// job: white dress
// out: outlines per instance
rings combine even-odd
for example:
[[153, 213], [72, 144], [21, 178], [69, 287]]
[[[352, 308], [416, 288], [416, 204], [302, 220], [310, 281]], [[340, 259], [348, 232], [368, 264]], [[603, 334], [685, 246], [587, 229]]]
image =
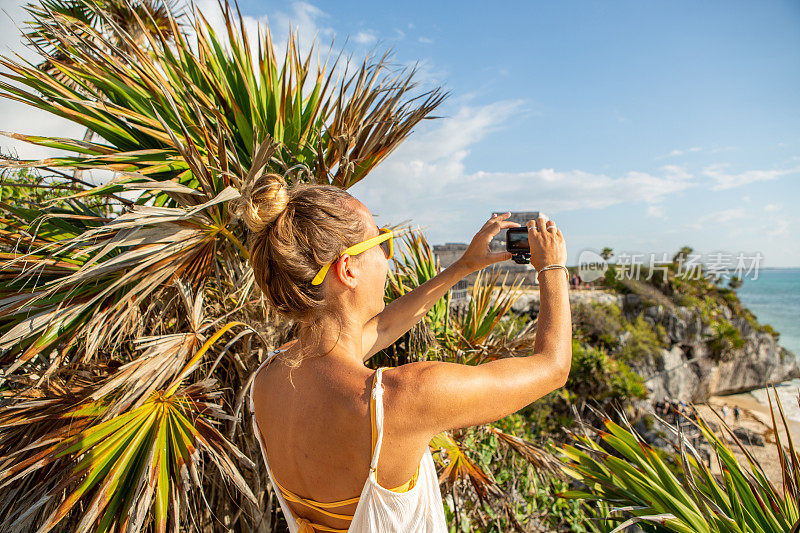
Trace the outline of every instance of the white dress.
[[[372, 393], [375, 400], [377, 439], [372, 458], [368, 477], [361, 492], [348, 533], [390, 532], [405, 533], [411, 532], [442, 533], [448, 532], [436, 470], [430, 450], [427, 448], [421, 460], [417, 483], [407, 492], [394, 492], [379, 485], [377, 481], [375, 471], [377, 467], [383, 436], [383, 386], [381, 380], [383, 368], [379, 368]], [[255, 373], [249, 394], [249, 402], [254, 432], [260, 444], [262, 454], [272, 485], [288, 524], [291, 533], [303, 533], [313, 530], [306, 521], [295, 516], [292, 512], [275, 482], [267, 461], [265, 449], [255, 416], [252, 389], [252, 384], [255, 380]], [[270, 353], [264, 362], [256, 369], [256, 374], [277, 353], [285, 350], [277, 350]]]

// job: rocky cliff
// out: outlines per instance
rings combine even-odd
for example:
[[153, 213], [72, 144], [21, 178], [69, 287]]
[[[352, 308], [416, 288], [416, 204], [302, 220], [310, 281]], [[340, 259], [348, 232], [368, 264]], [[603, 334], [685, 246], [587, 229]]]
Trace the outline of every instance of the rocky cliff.
[[[651, 402], [665, 397], [694, 402], [704, 402], [709, 396], [747, 391], [763, 387], [770, 382], [779, 382], [800, 377], [800, 368], [796, 356], [779, 346], [774, 335], [754, 328], [753, 323], [725, 306], [720, 306], [720, 314], [738, 331], [737, 344], [721, 355], [713, 343], [716, 333], [698, 309], [679, 306], [664, 298], [660, 301], [634, 294], [621, 294], [605, 291], [583, 291], [571, 293], [570, 298], [572, 306], [589, 303], [619, 306], [626, 317], [632, 319], [640, 315], [656, 330], [660, 324], [666, 347], [628, 364], [644, 379]], [[538, 291], [528, 291], [516, 302], [515, 311], [529, 313], [534, 317], [538, 312], [539, 302]], [[620, 337], [620, 342], [625, 343], [625, 332]]]

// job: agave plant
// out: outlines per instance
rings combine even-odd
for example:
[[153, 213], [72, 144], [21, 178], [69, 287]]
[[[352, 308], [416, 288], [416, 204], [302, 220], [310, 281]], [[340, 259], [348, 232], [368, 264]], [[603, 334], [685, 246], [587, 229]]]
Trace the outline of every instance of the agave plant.
[[447, 336], [447, 343], [461, 354], [467, 364], [477, 364], [517, 353], [524, 353], [533, 346], [536, 321], [529, 321], [521, 331], [506, 330], [504, 334], [499, 334], [499, 325], [501, 320], [508, 317], [513, 305], [521, 295], [520, 286], [523, 280], [507, 285], [507, 273], [499, 285], [500, 271], [495, 271], [487, 276], [483, 270], [477, 276], [471, 290], [471, 297], [465, 312], [456, 314], [453, 323], [454, 336]]
[[[389, 270], [385, 298], [387, 304], [420, 286], [436, 276], [440, 270], [440, 265], [425, 237], [420, 231], [411, 230], [402, 233], [402, 249], [398, 250], [393, 261], [393, 269]], [[390, 361], [394, 366], [418, 359], [435, 357], [439, 347], [437, 337], [447, 333], [450, 314], [450, 292], [434, 304], [421, 322], [415, 325], [403, 338], [388, 349], [393, 354]]]
[[[565, 462], [564, 471], [584, 485], [584, 489], [564, 493], [565, 497], [604, 501], [615, 507], [612, 511], [618, 515], [616, 533], [635, 523], [659, 525], [660, 530], [680, 532], [783, 532], [800, 530], [800, 507], [797, 502], [800, 491], [800, 457], [795, 449], [782, 406], [773, 387], [782, 427], [787, 439], [786, 446], [781, 442], [773, 410], [773, 427], [776, 437], [776, 452], [782, 468], [782, 490], [769, 480], [758, 461], [739, 440], [721, 416], [717, 416], [727, 438], [715, 433], [701, 416], [695, 421], [687, 420], [699, 429], [705, 442], [713, 451], [713, 458], [720, 466], [721, 476], [714, 476], [698, 450], [686, 437], [680, 426], [673, 426], [661, 420], [678, 438], [677, 459], [680, 472], [674, 473], [662, 457], [637, 434], [625, 418], [622, 426], [606, 419], [605, 424], [607, 431], [597, 431], [602, 445], [587, 434], [571, 433], [576, 444], [562, 447]], [[744, 454], [748, 464], [743, 466], [735, 457], [727, 439]]]
[[[292, 324], [280, 322], [255, 291], [244, 242], [245, 230], [227, 206], [241, 188], [265, 172], [279, 172], [291, 183], [310, 181], [348, 187], [367, 176], [446, 96], [438, 89], [417, 95], [412, 71], [391, 71], [387, 57], [369, 58], [352, 72], [337, 60], [313, 67], [310, 54], [301, 59], [295, 36], [289, 39], [285, 55], [278, 58], [268, 30], [251, 43], [240, 16], [223, 4], [224, 36], [219, 36], [195, 7], [185, 30], [168, 9], [166, 27], [132, 7], [124, 21], [96, 1], [74, 0], [87, 18], [48, 3], [28, 8], [39, 30], [28, 38], [42, 60], [36, 64], [6, 57], [0, 59], [0, 95], [66, 118], [89, 129], [97, 141], [7, 134], [41, 146], [78, 153], [34, 161], [4, 159], [5, 169], [31, 169], [46, 176], [46, 186], [78, 188], [66, 197], [26, 196], [24, 201], [0, 202], [0, 462], [0, 503], [5, 523], [16, 530], [127, 531], [177, 529], [191, 517], [201, 530], [222, 519], [228, 528], [266, 530], [274, 527], [274, 501], [253, 435], [243, 432], [244, 397], [265, 350], [284, 341]], [[112, 171], [115, 177], [92, 186], [65, 170]], [[52, 185], [56, 177], [69, 185]]]
[[[403, 242], [405, 251], [401, 251], [400, 258], [395, 258], [395, 269], [389, 273], [389, 284], [387, 290], [387, 299], [392, 300], [401, 296], [435, 277], [439, 272], [441, 268], [438, 260], [424, 236], [421, 232], [409, 232]], [[436, 302], [429, 311], [426, 319], [431, 326], [436, 331], [442, 328], [446, 329], [447, 316], [449, 312], [450, 297], [449, 292], [444, 298]]]

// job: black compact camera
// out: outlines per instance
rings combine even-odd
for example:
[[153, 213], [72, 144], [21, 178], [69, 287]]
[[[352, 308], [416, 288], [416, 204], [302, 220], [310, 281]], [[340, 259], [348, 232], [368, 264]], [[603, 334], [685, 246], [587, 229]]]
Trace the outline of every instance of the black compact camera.
[[525, 225], [520, 227], [506, 229], [506, 250], [512, 253], [512, 260], [519, 264], [526, 264], [530, 262], [530, 247], [528, 237], [528, 229]]

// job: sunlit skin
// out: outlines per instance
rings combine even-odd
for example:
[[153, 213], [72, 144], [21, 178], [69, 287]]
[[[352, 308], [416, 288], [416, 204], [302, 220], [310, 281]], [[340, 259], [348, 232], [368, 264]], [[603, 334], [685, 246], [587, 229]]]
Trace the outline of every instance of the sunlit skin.
[[[301, 325], [298, 335], [311, 354], [329, 354], [307, 358], [292, 373], [289, 383], [289, 368], [279, 360], [300, 350], [298, 341], [263, 369], [254, 383], [254, 403], [272, 471], [280, 483], [300, 496], [326, 502], [359, 496], [368, 475], [371, 445], [369, 399], [374, 372], [363, 363], [403, 335], [456, 283], [470, 273], [511, 257], [508, 252], [490, 252], [488, 241], [501, 230], [520, 226], [502, 215], [489, 220], [476, 235], [461, 259], [421, 286], [386, 306], [384, 292], [390, 262], [378, 245], [356, 256], [343, 255], [331, 268], [323, 282], [327, 306], [314, 321], [323, 326], [321, 335], [314, 337]], [[378, 483], [385, 488], [400, 486], [413, 476], [432, 437], [441, 431], [491, 422], [513, 413], [566, 383], [571, 361], [571, 326], [567, 280], [562, 269], [540, 272], [541, 307], [534, 353], [473, 366], [436, 362], [412, 363], [384, 370], [384, 439], [378, 465]], [[527, 222], [534, 268], [552, 264], [565, 264], [567, 251], [559, 229], [548, 229], [543, 218]], [[334, 528], [347, 528], [350, 522], [331, 518], [297, 504], [289, 504], [297, 515]], [[361, 240], [379, 235], [379, 229], [366, 205], [353, 198], [353, 209], [364, 218], [367, 229]], [[353, 514], [356, 504], [335, 509], [336, 513]], [[339, 326], [336, 315], [345, 320], [339, 337]]]

